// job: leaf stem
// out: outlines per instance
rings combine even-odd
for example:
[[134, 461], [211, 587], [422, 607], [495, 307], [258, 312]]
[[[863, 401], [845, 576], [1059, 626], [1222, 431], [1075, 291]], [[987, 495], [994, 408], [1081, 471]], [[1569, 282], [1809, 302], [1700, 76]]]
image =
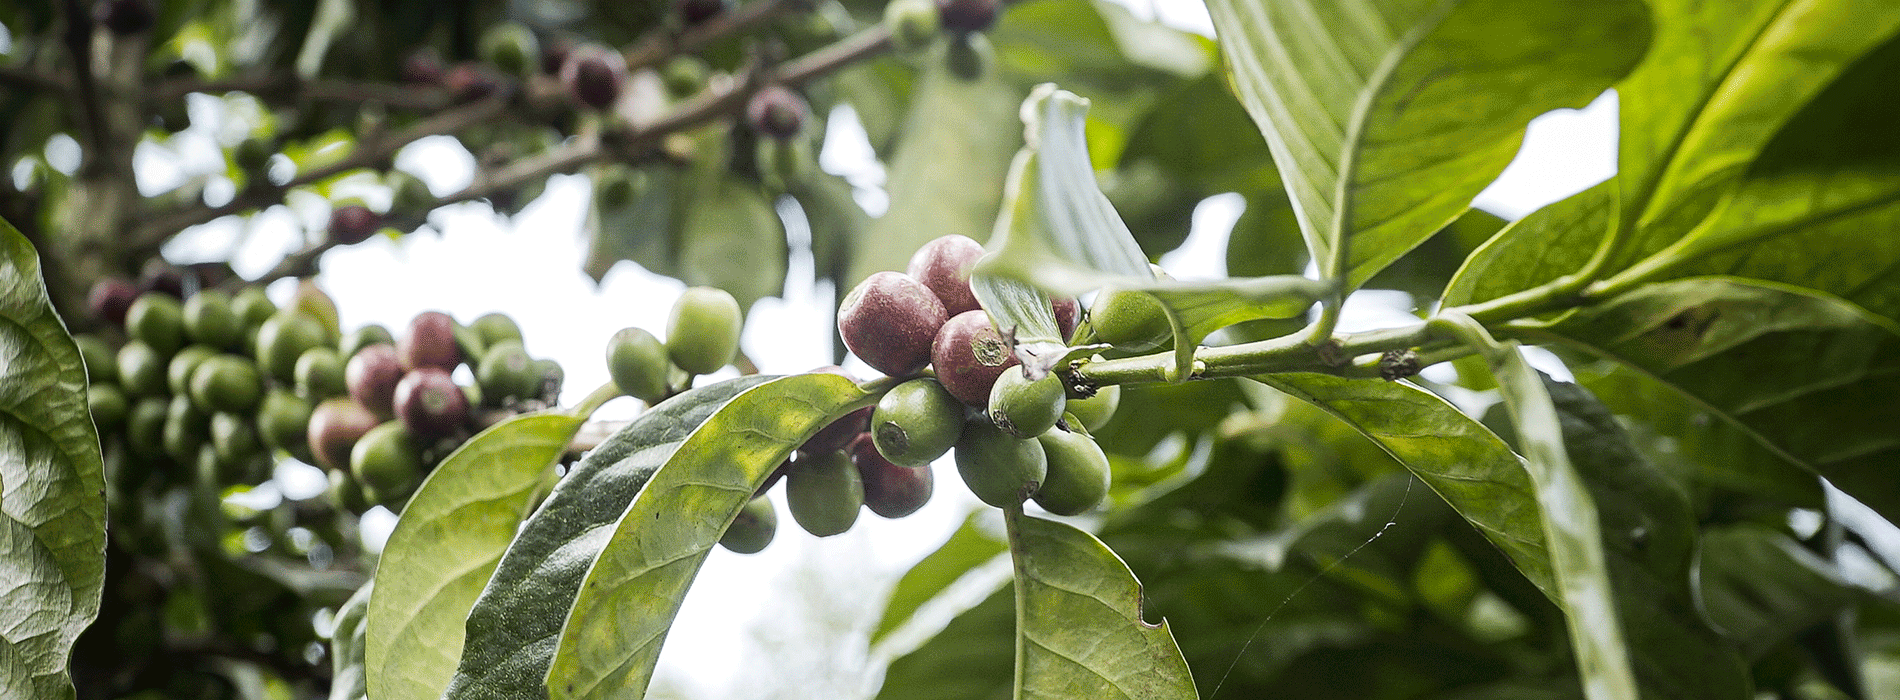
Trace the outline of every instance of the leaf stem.
[[[1195, 370], [1191, 379], [1252, 376], [1265, 373], [1302, 371], [1344, 375], [1358, 375], [1361, 369], [1334, 360], [1399, 349], [1416, 348], [1438, 349], [1447, 340], [1446, 329], [1422, 322], [1408, 326], [1341, 335], [1334, 339], [1335, 345], [1311, 345], [1301, 336], [1312, 337], [1304, 332], [1267, 340], [1228, 346], [1202, 347], [1194, 350]], [[1075, 369], [1076, 374], [1097, 385], [1166, 381], [1175, 364], [1173, 350], [1145, 356], [1088, 362]]]
[[587, 396], [571, 411], [572, 415], [585, 419], [607, 402], [625, 394], [610, 380], [594, 390]]

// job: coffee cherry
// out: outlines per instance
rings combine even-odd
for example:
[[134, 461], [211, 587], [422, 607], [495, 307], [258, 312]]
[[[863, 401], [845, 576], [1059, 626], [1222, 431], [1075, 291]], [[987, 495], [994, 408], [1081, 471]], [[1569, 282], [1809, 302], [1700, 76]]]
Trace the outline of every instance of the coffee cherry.
[[777, 523], [776, 511], [768, 498], [754, 498], [740, 511], [719, 540], [720, 545], [731, 551], [742, 554], [752, 554], [763, 550], [774, 537]]
[[156, 396], [148, 396], [138, 399], [132, 406], [126, 421], [126, 441], [134, 454], [150, 459], [164, 456], [164, 442], [163, 438], [170, 400]]
[[1150, 294], [1141, 291], [1111, 289], [1103, 293], [1096, 301], [1091, 314], [1091, 324], [1096, 338], [1117, 348], [1132, 352], [1147, 352], [1172, 345], [1173, 332], [1164, 309], [1159, 300]]
[[104, 340], [92, 334], [77, 334], [72, 337], [78, 348], [87, 372], [89, 384], [113, 383], [118, 377], [116, 353]]
[[531, 68], [538, 68], [541, 53], [538, 40], [531, 30], [517, 22], [501, 22], [488, 28], [481, 37], [479, 48], [482, 59], [504, 73], [514, 75], [528, 75]]
[[131, 397], [163, 396], [167, 394], [166, 377], [167, 360], [149, 345], [134, 339], [121, 348], [117, 355], [117, 372], [121, 386]]
[[125, 394], [118, 386], [108, 383], [96, 383], [88, 386], [87, 397], [89, 412], [99, 433], [110, 434], [124, 422], [130, 409], [129, 402]]
[[840, 534], [848, 530], [857, 518], [864, 501], [864, 489], [861, 476], [849, 458], [842, 451], [798, 459], [786, 478], [786, 499], [793, 518], [802, 527], [815, 536], [824, 537]]
[[196, 405], [209, 412], [248, 412], [256, 406], [263, 393], [263, 382], [255, 364], [247, 358], [231, 354], [223, 354], [207, 358], [191, 371], [189, 394]]
[[295, 389], [298, 396], [313, 402], [347, 394], [348, 388], [346, 377], [346, 360], [340, 352], [327, 346], [318, 346], [307, 351], [300, 357], [295, 367]]
[[420, 482], [423, 468], [420, 443], [400, 421], [390, 421], [377, 426], [363, 435], [351, 449], [349, 461], [351, 473], [364, 488], [366, 496], [393, 509], [393, 505], [408, 496]]
[[961, 34], [984, 31], [994, 24], [999, 8], [1000, 0], [936, 0], [942, 26], [949, 31]]
[[129, 310], [139, 295], [138, 289], [130, 281], [120, 278], [106, 278], [95, 283], [88, 293], [88, 308], [95, 317], [115, 326], [123, 326]]
[[914, 467], [900, 466], [885, 458], [868, 438], [861, 438], [850, 447], [851, 458], [863, 481], [865, 504], [875, 515], [890, 519], [901, 518], [915, 512], [928, 502], [935, 488], [929, 464]]
[[932, 0], [892, 0], [885, 5], [883, 21], [890, 35], [893, 47], [900, 53], [913, 53], [927, 47], [941, 30], [942, 22], [936, 2]]
[[384, 184], [391, 190], [390, 216], [422, 216], [433, 208], [436, 201], [433, 194], [422, 180], [405, 171], [392, 169], [384, 176]]
[[964, 423], [965, 407], [935, 379], [919, 378], [899, 384], [880, 398], [871, 417], [870, 438], [878, 452], [893, 463], [904, 466], [926, 465], [946, 453], [960, 437]]
[[519, 342], [504, 340], [489, 348], [478, 364], [475, 373], [478, 386], [484, 403], [493, 406], [503, 405], [510, 398], [527, 398], [540, 392], [542, 377]]
[[150, 259], [142, 268], [136, 287], [141, 296], [154, 292], [170, 296], [177, 300], [182, 300], [185, 295], [185, 271], [178, 267], [161, 259]]
[[320, 465], [335, 469], [349, 469], [352, 449], [362, 437], [381, 422], [371, 411], [351, 399], [337, 398], [321, 402], [312, 410], [305, 440], [312, 454]]
[[917, 374], [932, 358], [932, 345], [948, 319], [944, 306], [934, 292], [910, 275], [894, 272], [877, 272], [858, 284], [844, 299], [838, 314], [838, 329], [847, 347], [868, 365], [890, 376], [899, 377]]
[[1050, 512], [1059, 515], [1076, 515], [1094, 508], [1107, 494], [1111, 478], [1109, 461], [1103, 450], [1089, 437], [1081, 433], [1055, 429], [1038, 436], [1037, 441], [1044, 449], [1048, 465], [1046, 477], [1033, 497], [1036, 503]]
[[192, 464], [197, 457], [199, 450], [209, 440], [209, 415], [197, 407], [189, 397], [181, 395], [172, 397], [168, 403], [162, 441], [165, 453], [181, 464]]
[[485, 349], [505, 340], [522, 341], [523, 336], [521, 330], [514, 320], [504, 313], [492, 312], [478, 317], [468, 327], [479, 336]]
[[189, 298], [183, 305], [183, 318], [186, 335], [194, 342], [221, 349], [236, 348], [242, 339], [244, 328], [243, 322], [236, 313], [231, 296], [221, 290], [205, 289]]
[[447, 314], [434, 311], [425, 311], [413, 318], [408, 327], [407, 334], [396, 344], [397, 355], [404, 370], [411, 370], [423, 367], [436, 367], [452, 372], [462, 359], [455, 332], [457, 323]]
[[682, 99], [697, 94], [706, 87], [710, 69], [703, 60], [693, 56], [678, 56], [667, 62], [661, 71], [661, 77], [668, 94], [675, 99]]
[[377, 344], [388, 344], [394, 347], [395, 339], [388, 329], [378, 324], [370, 324], [359, 328], [344, 336], [339, 346], [339, 352], [345, 357], [352, 357], [366, 347]]
[[742, 327], [742, 311], [732, 295], [721, 289], [709, 287], [693, 287], [687, 289], [674, 305], [669, 322], [666, 343], [668, 354], [674, 365], [694, 374], [710, 374], [730, 364], [737, 355]]
[[1056, 319], [1059, 335], [1065, 343], [1072, 337], [1079, 323], [1081, 313], [1079, 301], [1073, 297], [1057, 297], [1052, 299], [1052, 310]]
[[723, 13], [728, 9], [729, 0], [675, 0], [674, 5], [680, 16], [688, 26], [697, 25]]
[[213, 449], [219, 469], [220, 483], [237, 483], [251, 480], [255, 476], [250, 468], [263, 453], [264, 447], [252, 422], [235, 413], [221, 412], [212, 415], [210, 421], [209, 442]]
[[610, 339], [606, 352], [609, 373], [617, 388], [623, 393], [651, 404], [656, 403], [667, 396], [667, 376], [672, 369], [665, 345], [650, 333], [640, 328], [626, 328], [615, 333]]
[[822, 428], [804, 443], [799, 449], [800, 455], [820, 455], [843, 450], [857, 440], [868, 428], [873, 408], [867, 407], [852, 412]]
[[957, 315], [944, 324], [932, 347], [931, 357], [939, 382], [954, 396], [966, 404], [979, 407], [987, 405], [992, 385], [1006, 368], [1019, 365], [1020, 361], [990, 322], [986, 312], [976, 310]]
[[259, 325], [256, 337], [256, 357], [260, 366], [269, 376], [286, 385], [294, 385], [296, 363], [303, 353], [314, 347], [330, 344], [330, 334], [317, 319], [298, 312], [293, 308], [283, 309]]
[[565, 376], [564, 369], [556, 361], [546, 358], [533, 360], [531, 367], [532, 374], [538, 378], [535, 390], [526, 398], [552, 402], [560, 395]]
[[157, 16], [151, 0], [103, 0], [94, 6], [94, 20], [114, 33], [122, 36], [136, 34], [145, 31], [151, 27]]
[[949, 315], [953, 316], [981, 308], [969, 285], [970, 271], [985, 251], [981, 244], [966, 236], [954, 234], [934, 239], [915, 251], [907, 266], [907, 273], [927, 287], [940, 299]]
[[1065, 410], [1078, 421], [1089, 431], [1098, 430], [1112, 418], [1119, 405], [1122, 388], [1118, 385], [1110, 385], [1098, 388], [1095, 395], [1086, 399], [1071, 399], [1065, 402]]
[[592, 44], [575, 47], [569, 54], [561, 70], [561, 79], [572, 99], [581, 104], [597, 109], [607, 109], [613, 106], [621, 94], [626, 77], [626, 67], [624, 59], [619, 53], [607, 48]]
[[328, 228], [328, 240], [337, 245], [354, 245], [366, 240], [382, 228], [382, 217], [361, 204], [351, 204], [339, 207], [333, 210]]
[[360, 405], [380, 417], [393, 417], [395, 389], [404, 373], [395, 348], [384, 343], [365, 348], [350, 359], [345, 365], [345, 381], [348, 394]]
[[993, 385], [988, 404], [988, 416], [999, 428], [1019, 438], [1032, 438], [1051, 429], [1063, 415], [1065, 399], [1065, 389], [1059, 377], [1052, 372], [1037, 380], [1030, 380], [1022, 370], [1004, 372]]
[[264, 288], [260, 286], [248, 286], [241, 290], [232, 298], [231, 307], [234, 314], [238, 317], [246, 335], [254, 335], [257, 328], [277, 311], [276, 305], [270, 301]]
[[260, 438], [266, 446], [290, 452], [307, 461], [311, 457], [306, 449], [310, 424], [313, 412], [312, 404], [283, 389], [274, 389], [267, 393], [260, 406], [257, 417], [257, 427]]
[[1037, 490], [1047, 474], [1047, 460], [1043, 447], [1036, 439], [1019, 439], [1003, 431], [986, 418], [968, 422], [955, 448], [955, 460], [960, 475], [973, 494], [987, 504], [1001, 508], [1015, 507]]
[[171, 395], [188, 395], [191, 378], [199, 365], [205, 360], [218, 354], [217, 349], [204, 345], [188, 345], [174, 355], [166, 366], [166, 387]]
[[791, 90], [780, 85], [769, 85], [753, 94], [747, 104], [745, 113], [748, 125], [756, 132], [774, 139], [785, 140], [794, 137], [802, 130], [809, 113], [809, 106], [803, 98]]
[[163, 356], [169, 357], [184, 345], [186, 341], [182, 306], [178, 299], [167, 294], [149, 292], [139, 296], [126, 313], [126, 330], [133, 339], [142, 341]]
[[396, 385], [394, 396], [395, 414], [413, 435], [423, 438], [432, 438], [451, 434], [461, 426], [468, 417], [469, 403], [461, 388], [454, 383], [447, 371], [432, 367], [424, 367], [409, 373]]

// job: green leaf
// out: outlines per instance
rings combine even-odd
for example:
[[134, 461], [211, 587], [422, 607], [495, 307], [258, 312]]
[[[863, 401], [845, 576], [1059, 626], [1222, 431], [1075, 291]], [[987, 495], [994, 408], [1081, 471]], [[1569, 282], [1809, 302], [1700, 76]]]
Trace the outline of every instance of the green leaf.
[[1016, 114], [1023, 94], [989, 70], [977, 81], [965, 81], [949, 73], [939, 49], [932, 51], [912, 95], [902, 137], [891, 160], [887, 184], [890, 206], [858, 244], [848, 278], [840, 281], [839, 290], [848, 289], [875, 271], [904, 270], [916, 249], [938, 236], [961, 234], [978, 241], [987, 241], [995, 221], [1011, 157], [1022, 142]]
[[1003, 587], [972, 608], [952, 619], [943, 630], [917, 649], [894, 660], [887, 669], [877, 699], [882, 700], [1007, 700], [1011, 699], [1010, 676], [1013, 663], [1012, 633], [1014, 618], [1013, 597], [1010, 589]]
[[1366, 282], [1366, 287], [1378, 289], [1393, 289], [1409, 293], [1424, 306], [1426, 300], [1438, 298], [1472, 253], [1512, 222], [1480, 209], [1473, 208], [1467, 210], [1456, 220]]
[[1830, 619], [1862, 596], [1842, 578], [1836, 566], [1783, 533], [1754, 525], [1738, 525], [1710, 530], [1703, 535], [1698, 565], [1700, 590], [1704, 607], [1712, 624], [1751, 659], [1757, 658], [1802, 630]]
[[468, 614], [505, 550], [515, 538], [518, 525], [551, 480], [551, 469], [586, 418], [561, 412], [520, 415], [481, 432], [444, 459], [411, 498], [387, 542], [376, 570], [377, 594], [371, 598], [366, 622], [368, 687], [379, 698], [438, 698], [455, 672]]
[[1576, 384], [1558, 383], [1541, 376], [1560, 421], [1565, 452], [1595, 503], [1610, 582], [1635, 674], [1647, 696], [1684, 699], [1735, 700], [1753, 697], [1748, 668], [1730, 644], [1703, 620], [1693, 588], [1692, 563], [1698, 548], [1696, 518], [1681, 488], [1638, 453], [1621, 424], [1596, 397]]
[[1817, 473], [1891, 519], [1900, 517], [1900, 483], [1891, 478], [1891, 466], [1900, 451], [1900, 401], [1900, 336], [1890, 326], [1838, 298], [1794, 287], [1733, 278], [1707, 277], [1652, 284], [1579, 311], [1550, 326], [1516, 328], [1524, 337], [1565, 341], [1648, 374], [1751, 434], [1784, 457]]
[[745, 310], [760, 298], [782, 294], [788, 253], [783, 226], [772, 201], [759, 186], [725, 172], [723, 163], [718, 163], [718, 173], [699, 173], [685, 211], [678, 214], [680, 229], [677, 234], [680, 279], [688, 285], [719, 287], [731, 293]]
[[1577, 470], [1571, 464], [1559, 415], [1538, 373], [1527, 364], [1520, 349], [1514, 346], [1488, 352], [1488, 359], [1517, 432], [1549, 545], [1551, 572], [1557, 589], [1555, 598], [1566, 615], [1571, 644], [1586, 693], [1591, 700], [1637, 700], [1637, 686], [1609, 572], [1595, 499]]
[[555, 487], [546, 501], [525, 521], [469, 613], [461, 659], [445, 699], [546, 697], [545, 676], [566, 614], [594, 557], [631, 501], [658, 468], [693, 431], [733, 397], [770, 379], [755, 375], [696, 388], [652, 407], [581, 460]]
[[1447, 286], [1442, 297], [1444, 306], [1457, 306], [1487, 301], [1546, 283], [1579, 270], [1595, 251], [1605, 233], [1618, 225], [1617, 181], [1612, 179], [1539, 209], [1509, 225], [1469, 255]]
[[1456, 218], [1514, 157], [1529, 119], [1556, 107], [1581, 107], [1629, 70], [1642, 56], [1650, 35], [1646, 9], [1641, 2], [1548, 3], [1531, 0], [1406, 0], [1366, 5], [1301, 0], [1269, 3], [1216, 0], [1208, 5], [1239, 94], [1268, 141], [1322, 275], [1352, 289]]
[[1016, 509], [1006, 514], [1016, 569], [1017, 640], [1015, 698], [1197, 698], [1190, 670], [1165, 622], [1152, 626], [1142, 619], [1140, 586], [1124, 563], [1098, 539], [1069, 525], [1026, 516]]
[[[1649, 58], [1617, 86], [1621, 116], [1618, 175], [1625, 202], [1622, 217], [1639, 236], [1629, 253], [1653, 253], [1685, 231], [1671, 226], [1656, 226], [1685, 208], [1704, 210], [1711, 204], [1699, 192], [1734, 180], [1785, 122], [1860, 55], [1888, 37], [1900, 24], [1900, 8], [1884, 0], [1741, 0], [1717, 5], [1690, 0], [1653, 0], [1655, 29]], [[1868, 85], [1884, 95], [1886, 88]]]
[[0, 219], [0, 475], [0, 604], [0, 696], [38, 699], [74, 696], [68, 663], [74, 641], [98, 614], [104, 579], [106, 533], [105, 484], [99, 438], [90, 415], [87, 400], [87, 376], [79, 350], [50, 303], [36, 250], [12, 225]]
[[594, 531], [605, 538], [567, 614], [546, 676], [551, 698], [614, 698], [645, 692], [667, 631], [705, 556], [762, 483], [789, 454], [819, 430], [849, 412], [871, 404], [877, 398], [838, 374], [814, 373], [775, 379], [734, 396], [665, 455], [651, 452], [631, 456], [637, 462], [655, 459], [656, 471], [613, 528]]
[[328, 700], [362, 700], [367, 697], [366, 659], [367, 637], [366, 617], [375, 585], [374, 580], [363, 585], [334, 612], [329, 653], [332, 664], [331, 690]]
[[1003, 554], [1007, 549], [1004, 543], [996, 539], [979, 524], [979, 518], [986, 513], [978, 512], [970, 515], [948, 540], [913, 566], [900, 578], [884, 608], [883, 614], [870, 636], [870, 643], [874, 646], [908, 621], [923, 605], [936, 597], [970, 570]]
[[1260, 376], [1256, 380], [1321, 408], [1365, 434], [1427, 484], [1508, 557], [1525, 576], [1554, 599], [1556, 588], [1531, 481], [1519, 458], [1496, 435], [1437, 396], [1405, 383], [1345, 379], [1329, 375], [1295, 373]]
[[[682, 187], [679, 176], [672, 168], [663, 166], [627, 171], [624, 166], [610, 165], [590, 170], [594, 186], [584, 227], [588, 234], [589, 248], [582, 270], [598, 283], [617, 262], [629, 259], [656, 275], [679, 276], [678, 263], [674, 255], [674, 202], [677, 190]], [[625, 177], [632, 180], [636, 198], [622, 206], [610, 209], [602, 208], [600, 186], [609, 177]], [[623, 171], [610, 174], [611, 169]]]

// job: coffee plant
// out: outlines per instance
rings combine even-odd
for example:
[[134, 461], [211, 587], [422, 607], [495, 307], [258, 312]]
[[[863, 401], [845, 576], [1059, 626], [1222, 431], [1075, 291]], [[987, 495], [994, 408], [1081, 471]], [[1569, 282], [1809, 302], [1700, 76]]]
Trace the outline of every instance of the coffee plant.
[[[830, 538], [945, 506], [967, 518], [900, 577], [847, 592], [746, 589], [760, 606], [828, 605], [866, 612], [827, 647], [855, 650], [822, 669], [778, 661], [773, 697], [980, 698], [1819, 699], [1900, 697], [1900, 155], [1900, 7], [1889, 0], [1364, 0], [1207, 0], [1215, 41], [1095, 0], [676, 0], [672, 3], [36, 1], [0, 5], [0, 646], [0, 695], [9, 698], [614, 698], [679, 695], [655, 680], [662, 649], [707, 558], [759, 554], [795, 538]], [[532, 355], [515, 317], [419, 312], [404, 327], [345, 326], [322, 265], [332, 250], [452, 231], [431, 212], [472, 201], [514, 218], [563, 174], [588, 181], [583, 271], [598, 282], [622, 260], [684, 283], [663, 328], [622, 328], [598, 351], [609, 382], [563, 395], [568, 367]], [[1472, 205], [1517, 156], [1533, 117], [1598, 101], [1616, 114], [1615, 174], [1509, 222]], [[741, 346], [757, 301], [784, 291], [790, 270], [833, 285], [838, 363], [787, 376], [757, 370], [788, 338]], [[297, 246], [252, 273], [234, 258], [190, 259], [175, 244], [207, 224], [268, 220], [290, 210], [307, 228]], [[1171, 275], [1160, 266], [1206, 210], [1245, 203], [1225, 243], [1225, 275]], [[473, 180], [445, 190], [395, 165], [411, 144], [442, 136], [472, 155]], [[879, 192], [818, 165], [856, 126], [888, 176]], [[327, 492], [263, 507], [245, 497], [297, 462], [326, 474]], [[158, 157], [215, 147], [224, 169], [160, 188], [145, 174]], [[1403, 321], [1367, 330], [1348, 309], [1406, 297]], [[366, 513], [398, 514], [381, 548], [365, 545]], [[622, 396], [640, 409], [624, 422], [594, 416]]]

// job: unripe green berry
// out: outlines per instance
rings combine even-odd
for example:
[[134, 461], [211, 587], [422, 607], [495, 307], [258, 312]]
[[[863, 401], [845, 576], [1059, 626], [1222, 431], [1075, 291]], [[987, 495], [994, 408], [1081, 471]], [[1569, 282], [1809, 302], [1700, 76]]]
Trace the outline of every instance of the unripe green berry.
[[390, 421], [377, 426], [366, 433], [354, 445], [350, 454], [350, 468], [352, 474], [374, 500], [387, 505], [395, 503], [408, 496], [420, 482], [423, 470], [420, 444], [400, 421]]
[[1005, 432], [986, 419], [977, 419], [967, 423], [955, 449], [955, 460], [960, 475], [973, 494], [987, 504], [1001, 508], [1010, 508], [1019, 505], [1039, 488], [1047, 473], [1047, 460], [1043, 447], [1034, 439], [1020, 439]]
[[327, 346], [318, 346], [306, 351], [299, 359], [294, 369], [296, 393], [306, 400], [313, 402], [347, 394], [346, 369], [346, 360], [340, 352]]
[[207, 411], [248, 412], [256, 406], [263, 393], [263, 381], [255, 365], [247, 358], [230, 354], [224, 354], [207, 358], [191, 371], [190, 396], [199, 407]]
[[395, 343], [394, 337], [386, 327], [378, 324], [370, 324], [359, 328], [344, 336], [338, 348], [340, 353], [346, 358], [353, 357], [365, 347], [378, 344], [387, 344], [393, 347]]
[[244, 325], [232, 306], [232, 298], [224, 292], [212, 288], [198, 292], [183, 304], [183, 314], [186, 332], [192, 342], [202, 344], [221, 349], [237, 348], [242, 338]]
[[538, 40], [530, 29], [516, 22], [501, 22], [488, 28], [482, 35], [479, 48], [482, 59], [495, 67], [502, 73], [514, 75], [527, 75], [532, 70], [538, 70], [541, 53]]
[[520, 342], [504, 340], [489, 348], [476, 367], [476, 380], [484, 403], [493, 406], [503, 405], [508, 399], [528, 398], [540, 392], [542, 376], [536, 371], [531, 357], [527, 355]]
[[165, 454], [163, 437], [168, 413], [169, 401], [163, 397], [149, 396], [138, 400], [132, 406], [126, 421], [126, 440], [133, 453], [145, 458], [158, 458]]
[[126, 395], [117, 385], [107, 383], [89, 384], [87, 391], [88, 408], [97, 429], [102, 435], [112, 432], [125, 422], [130, 407]]
[[264, 288], [260, 286], [249, 286], [240, 291], [232, 299], [232, 310], [239, 318], [247, 335], [254, 335], [258, 327], [267, 319], [276, 313], [277, 307], [269, 298]]
[[1031, 438], [1050, 430], [1062, 416], [1065, 399], [1065, 390], [1059, 376], [1050, 372], [1040, 379], [1032, 380], [1021, 369], [1013, 371], [1005, 371], [992, 386], [988, 410], [990, 418], [999, 428], [1019, 438]]
[[718, 542], [730, 551], [743, 554], [757, 553], [769, 545], [775, 534], [777, 522], [776, 512], [770, 500], [765, 498], [754, 498], [740, 511]]
[[192, 464], [198, 455], [199, 449], [209, 438], [209, 415], [197, 407], [188, 396], [173, 396], [168, 404], [162, 440], [165, 453], [181, 464]]
[[495, 344], [507, 340], [522, 341], [523, 337], [522, 332], [517, 323], [508, 315], [498, 312], [491, 312], [476, 318], [468, 327], [480, 337], [484, 348], [491, 347]]
[[305, 448], [313, 410], [312, 404], [283, 389], [274, 389], [267, 393], [260, 406], [257, 417], [257, 428], [261, 440], [269, 447], [288, 451], [307, 461], [312, 457]]
[[189, 345], [177, 352], [166, 366], [166, 386], [171, 395], [187, 395], [193, 373], [203, 361], [218, 354], [218, 350], [206, 345]]
[[167, 395], [166, 377], [167, 359], [156, 350], [142, 341], [134, 340], [121, 347], [117, 355], [117, 372], [121, 386], [132, 397], [161, 396]]
[[640, 328], [627, 328], [616, 332], [609, 341], [607, 349], [607, 362], [611, 378], [622, 393], [652, 404], [664, 398], [668, 393], [667, 378], [671, 365], [665, 345], [650, 333]]
[[857, 518], [864, 502], [864, 489], [861, 476], [847, 455], [840, 451], [806, 457], [796, 461], [786, 479], [786, 499], [793, 518], [803, 528], [815, 536], [824, 537], [840, 534], [848, 530]]
[[1111, 385], [1098, 388], [1094, 396], [1086, 399], [1069, 399], [1065, 405], [1065, 410], [1079, 421], [1086, 430], [1093, 431], [1098, 430], [1112, 418], [1119, 405], [1122, 388], [1118, 385]]
[[128, 310], [126, 318], [126, 329], [131, 338], [143, 342], [163, 356], [168, 357], [185, 345], [186, 338], [182, 306], [178, 299], [168, 294], [149, 291], [139, 297]]
[[669, 357], [676, 366], [695, 374], [710, 374], [730, 364], [737, 355], [742, 327], [742, 310], [731, 294], [721, 289], [709, 287], [693, 287], [686, 290], [675, 304], [668, 325], [666, 345]]
[[984, 34], [974, 32], [956, 36], [949, 42], [945, 55], [946, 64], [950, 73], [961, 80], [974, 81], [983, 77], [994, 61], [994, 50]]
[[927, 47], [942, 29], [941, 16], [934, 0], [892, 0], [885, 6], [884, 23], [890, 35], [893, 47], [900, 53], [912, 53]]
[[1110, 483], [1110, 463], [1102, 448], [1090, 437], [1081, 433], [1057, 429], [1048, 431], [1037, 438], [1045, 453], [1048, 465], [1046, 477], [1033, 497], [1037, 504], [1056, 515], [1076, 515], [1094, 508], [1106, 496]]
[[893, 463], [904, 466], [925, 465], [940, 457], [955, 445], [963, 430], [965, 407], [935, 379], [919, 378], [899, 384], [879, 400], [871, 417], [870, 435], [877, 450]]
[[311, 348], [329, 344], [331, 338], [320, 321], [312, 317], [296, 311], [292, 308], [279, 311], [260, 325], [257, 332], [256, 353], [257, 362], [266, 374], [284, 384], [293, 385], [295, 380], [295, 367], [302, 354]]
[[1098, 298], [1091, 313], [1091, 324], [1096, 338], [1119, 349], [1134, 352], [1146, 352], [1172, 345], [1173, 331], [1161, 302], [1151, 294], [1139, 291], [1110, 289]]

